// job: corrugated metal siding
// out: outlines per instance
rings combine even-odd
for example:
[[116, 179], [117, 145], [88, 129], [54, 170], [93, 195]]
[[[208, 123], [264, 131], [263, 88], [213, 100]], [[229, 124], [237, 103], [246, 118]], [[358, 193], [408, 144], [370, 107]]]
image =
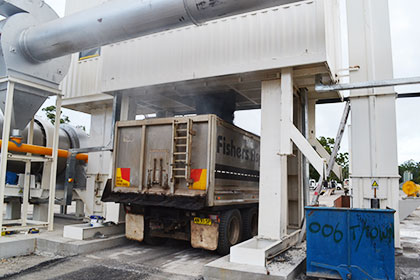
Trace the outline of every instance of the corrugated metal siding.
[[343, 51], [343, 45], [341, 28], [343, 27], [342, 24], [344, 19], [340, 12], [341, 5], [345, 5], [345, 2], [341, 1], [331, 0], [333, 1], [325, 1], [325, 17], [324, 15], [325, 23], [326, 43], [326, 47], [327, 61], [329, 66], [333, 77], [337, 74], [338, 75], [339, 70], [348, 67], [348, 62], [344, 62]]
[[75, 54], [73, 57], [73, 61], [70, 68], [67, 76], [62, 83], [61, 87], [65, 95], [65, 99], [73, 98], [95, 94], [101, 92], [101, 87], [103, 64], [103, 57], [101, 56], [81, 61], [78, 60], [79, 55]]
[[[102, 78], [102, 57], [98, 57], [81, 61], [79, 61], [79, 54], [74, 54], [72, 57], [72, 62], [68, 74], [61, 84], [61, 87], [65, 95], [65, 99], [75, 98], [100, 93], [100, 85]], [[73, 0], [69, 1], [66, 1], [66, 7], [65, 14], [68, 15], [78, 12], [82, 10], [91, 8], [108, 1], [109, 0]]]
[[[334, 10], [327, 2], [334, 2], [338, 0], [307, 1], [297, 5], [286, 6], [212, 22], [199, 27], [193, 26], [139, 38], [104, 47], [100, 58], [80, 63], [75, 59], [64, 87], [66, 98], [78, 97], [98, 93], [165, 83], [254, 71], [323, 62], [327, 62], [327, 57], [335, 58], [337, 49], [329, 42], [336, 39], [335, 30], [325, 26], [331, 22], [326, 12], [330, 13]], [[335, 61], [329, 67], [336, 68]]]

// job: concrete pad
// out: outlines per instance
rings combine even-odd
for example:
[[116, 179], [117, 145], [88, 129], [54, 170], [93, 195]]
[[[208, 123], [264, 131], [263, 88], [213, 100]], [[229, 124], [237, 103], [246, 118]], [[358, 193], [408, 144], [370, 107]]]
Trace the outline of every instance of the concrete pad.
[[262, 239], [254, 238], [241, 243], [234, 246], [230, 249], [230, 263], [244, 264], [254, 266], [259, 266], [265, 268], [266, 264], [266, 260], [270, 250], [273, 250], [273, 248], [276, 248], [283, 242], [278, 240], [268, 240]]
[[271, 240], [263, 239], [256, 237], [236, 245], [230, 248], [230, 262], [234, 263], [265, 267], [268, 259], [272, 259], [274, 255], [275, 256], [285, 251], [295, 245], [298, 241], [300, 230], [297, 230], [284, 238], [283, 240]]
[[97, 235], [112, 236], [110, 235], [123, 234], [125, 231], [125, 222], [117, 225], [106, 225], [93, 227], [86, 223], [83, 224], [69, 225], [64, 226], [63, 235], [65, 238], [69, 238], [79, 240], [85, 240], [94, 238], [96, 234]]
[[420, 198], [408, 197], [406, 198], [400, 199], [399, 204], [399, 215], [400, 221], [403, 221], [405, 219], [415, 211], [420, 205]]
[[0, 258], [4, 259], [13, 257], [29, 255], [35, 252], [46, 252], [61, 256], [71, 256], [98, 251], [128, 244], [130, 241], [125, 238], [125, 235], [115, 235], [105, 239], [96, 239], [85, 241], [78, 241], [66, 238], [46, 237], [29, 237], [25, 238], [24, 236], [15, 238], [2, 238], [0, 241]]
[[242, 264], [233, 263], [229, 262], [230, 254], [208, 264], [204, 268], [204, 275], [205, 279], [211, 280], [215, 279], [228, 280], [255, 279], [255, 280], [266, 279], [277, 279], [267, 273], [267, 268], [259, 266], [254, 266]]
[[[55, 230], [51, 232], [41, 230], [40, 234], [17, 234], [9, 236], [0, 237], [0, 258], [7, 258], [28, 255], [34, 253], [41, 253], [45, 252], [54, 254], [60, 256], [72, 256], [80, 254], [89, 253], [100, 250], [112, 248], [118, 246], [125, 245], [129, 243], [124, 234], [119, 234], [113, 235], [109, 234], [105, 234], [105, 238], [92, 238], [89, 240], [76, 240], [63, 237], [63, 229], [66, 224], [75, 222], [58, 218], [54, 226]], [[124, 225], [114, 227], [114, 230], [119, 231], [123, 228], [124, 230]]]
[[306, 264], [306, 250], [303, 248], [292, 248], [273, 259], [266, 267], [233, 263], [229, 261], [230, 257], [229, 255], [221, 258], [208, 264], [204, 267], [204, 277], [209, 280], [216, 279], [236, 280], [247, 279], [255, 279], [259, 280], [266, 279], [280, 279], [289, 280], [296, 279], [305, 270]]
[[43, 252], [47, 252], [62, 256], [73, 256], [98, 251], [128, 244], [129, 242], [124, 235], [117, 235], [109, 237], [105, 239], [98, 239], [81, 241], [65, 238], [38, 238], [36, 242], [36, 250]]
[[0, 239], [0, 258], [4, 259], [17, 256], [23, 256], [31, 254], [35, 252], [36, 244], [36, 238], [33, 237], [29, 238], [15, 238], [3, 237], [1, 238]]

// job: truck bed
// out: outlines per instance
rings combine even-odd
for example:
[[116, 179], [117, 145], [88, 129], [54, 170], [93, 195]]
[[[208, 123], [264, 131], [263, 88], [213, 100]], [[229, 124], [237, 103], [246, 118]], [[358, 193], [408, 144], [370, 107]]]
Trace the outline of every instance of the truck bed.
[[153, 119], [118, 122], [116, 126], [116, 135], [114, 144], [112, 185], [103, 200], [145, 206], [161, 206], [195, 210], [207, 207], [258, 203], [259, 167], [259, 137], [224, 121], [214, 115], [200, 115], [200, 116]]

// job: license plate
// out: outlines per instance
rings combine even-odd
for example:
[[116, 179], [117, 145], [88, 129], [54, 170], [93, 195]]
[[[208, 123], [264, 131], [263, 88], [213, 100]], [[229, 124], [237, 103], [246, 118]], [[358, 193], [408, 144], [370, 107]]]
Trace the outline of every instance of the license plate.
[[208, 218], [201, 218], [196, 217], [194, 218], [194, 222], [195, 224], [206, 225], [212, 225], [212, 220]]

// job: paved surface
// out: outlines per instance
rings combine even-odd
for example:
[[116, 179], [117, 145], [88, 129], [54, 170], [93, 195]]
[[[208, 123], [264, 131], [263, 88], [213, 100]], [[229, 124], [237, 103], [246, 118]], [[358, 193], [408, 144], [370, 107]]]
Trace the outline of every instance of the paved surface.
[[[91, 254], [74, 257], [62, 258], [54, 256], [31, 256], [6, 260], [0, 264], [0, 272], [4, 274], [0, 279], [57, 279], [66, 280], [75, 279], [79, 280], [112, 279], [202, 279], [203, 266], [221, 256], [208, 251], [193, 249], [187, 242], [168, 241], [164, 246], [153, 246], [153, 247], [138, 243], [134, 243], [121, 247], [101, 251]], [[21, 265], [26, 266], [26, 270], [18, 272]], [[28, 267], [31, 262], [34, 266]]]
[[403, 248], [402, 254], [396, 257], [396, 267], [397, 279], [406, 280], [416, 280], [420, 279], [420, 207], [417, 210], [403, 221], [402, 220], [400, 229], [401, 239], [401, 244]]
[[[202, 279], [204, 265], [221, 257], [211, 252], [191, 248], [187, 242], [169, 241], [164, 246], [149, 246], [134, 242], [124, 246], [75, 257], [61, 257], [43, 253], [29, 256], [0, 260], [0, 279], [50, 279], [71, 280], [138, 279], [172, 279], [177, 280], [192, 279]], [[396, 264], [397, 280], [415, 280], [420, 279], [420, 210], [417, 210], [414, 214], [402, 223], [402, 243], [404, 250], [402, 254], [396, 257]], [[418, 226], [418, 231], [412, 232], [414, 226]], [[306, 279], [303, 275], [298, 279]], [[405, 230], [409, 233], [404, 234]]]
[[[29, 256], [0, 260], [0, 279], [53, 279], [68, 280], [73, 279], [82, 280], [87, 279], [91, 280], [120, 279], [172, 279], [176, 280], [191, 279], [202, 279], [204, 265], [221, 257], [211, 252], [191, 248], [188, 242], [170, 240], [163, 246], [148, 246], [142, 243], [132, 242], [120, 247], [74, 257], [62, 257], [44, 253], [39, 253]], [[420, 279], [420, 208], [401, 223], [401, 236], [403, 252], [396, 257], [396, 279], [403, 280], [415, 280]], [[64, 223], [74, 223], [74, 221], [65, 221], [57, 219], [56, 228], [59, 233]], [[335, 197], [326, 197], [322, 199], [325, 204], [330, 204]], [[302, 274], [298, 279], [306, 279]], [[48, 235], [53, 233], [42, 233]]]

